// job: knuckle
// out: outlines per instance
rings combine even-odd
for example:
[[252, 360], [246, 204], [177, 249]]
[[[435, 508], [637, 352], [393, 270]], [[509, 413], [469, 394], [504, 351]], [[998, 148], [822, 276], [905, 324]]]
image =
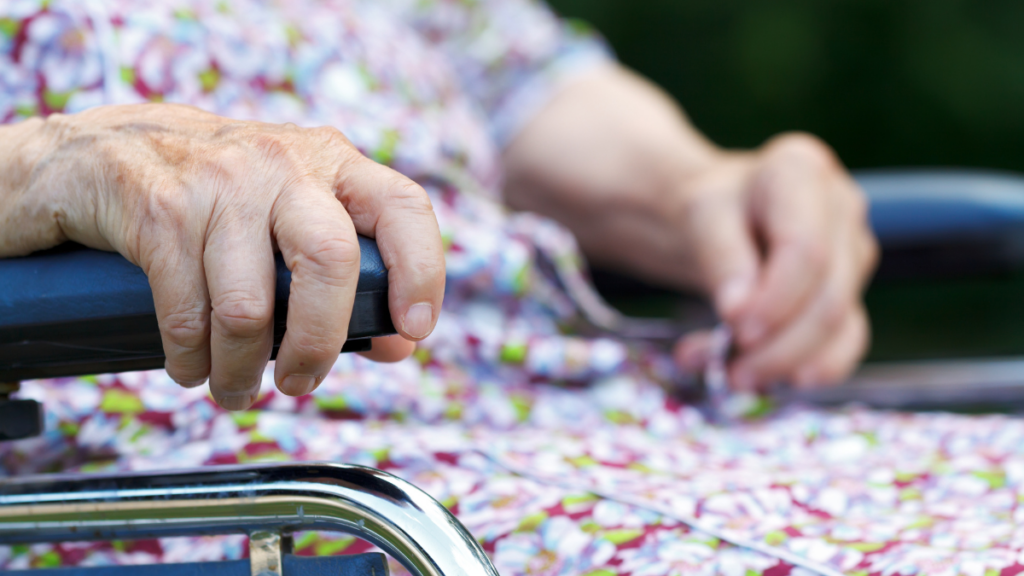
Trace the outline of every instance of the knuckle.
[[[698, 192], [691, 194], [677, 194], [662, 206], [652, 205], [652, 214], [656, 216], [660, 214], [664, 216], [665, 207], [671, 215], [669, 221], [682, 223], [689, 228], [693, 228], [706, 218], [712, 216], [711, 212], [714, 207], [714, 202], [702, 202], [698, 200], [702, 197], [702, 192], [711, 188], [706, 186], [692, 188]], [[707, 194], [706, 197], [715, 198], [722, 198], [720, 194]]]
[[304, 331], [294, 336], [295, 350], [299, 350], [300, 361], [308, 365], [330, 366], [336, 360], [340, 353], [343, 343], [334, 338], [329, 337], [326, 331], [322, 332]]
[[231, 143], [205, 151], [201, 154], [197, 154], [196, 163], [197, 163], [196, 172], [204, 178], [212, 183], [215, 190], [231, 189], [244, 180], [247, 170], [248, 158], [241, 146]]
[[862, 304], [858, 303], [853, 320], [854, 324], [853, 329], [854, 334], [852, 339], [857, 343], [856, 356], [857, 360], [864, 355], [868, 349], [871, 341], [871, 330], [870, 319], [865, 308]]
[[263, 162], [269, 165], [277, 165], [287, 170], [296, 171], [303, 165], [300, 155], [296, 150], [294, 139], [286, 132], [281, 133], [262, 130], [254, 130], [249, 137], [249, 142], [260, 156]]
[[310, 129], [311, 133], [320, 141], [329, 147], [334, 148], [351, 148], [352, 146], [350, 142], [341, 130], [333, 126], [322, 126]]
[[871, 275], [878, 265], [881, 257], [881, 250], [878, 241], [871, 232], [866, 232], [863, 239], [864, 247], [864, 251], [863, 270], [866, 277]]
[[829, 260], [829, 253], [825, 242], [815, 234], [811, 233], [793, 234], [787, 242], [796, 255], [799, 260], [809, 267], [814, 269], [818, 269], [827, 265]]
[[142, 208], [147, 224], [154, 224], [162, 228], [168, 227], [178, 230], [184, 229], [188, 221], [188, 207], [180, 186], [171, 183], [153, 184], [142, 200]]
[[228, 121], [220, 125], [214, 133], [215, 138], [223, 139], [232, 137], [245, 132], [250, 129], [250, 123], [242, 121]]
[[858, 187], [854, 187], [852, 192], [849, 196], [849, 201], [848, 212], [852, 220], [860, 224], [869, 222], [869, 203], [865, 193]]
[[851, 305], [844, 296], [833, 291], [826, 295], [821, 315], [821, 322], [825, 332], [830, 333], [841, 327], [851, 310]]
[[831, 169], [838, 168], [839, 161], [831, 147], [819, 138], [811, 134], [802, 132], [789, 132], [776, 137], [769, 143], [769, 149], [780, 156], [824, 169]]
[[410, 179], [400, 175], [396, 175], [394, 183], [390, 188], [389, 200], [397, 207], [417, 215], [428, 215], [433, 216], [433, 207], [428, 195], [423, 187]]
[[167, 312], [162, 319], [164, 337], [177, 346], [185, 349], [194, 350], [200, 349], [206, 346], [209, 328], [205, 306], [200, 304], [189, 304], [176, 307]]
[[[53, 113], [43, 119], [32, 119], [40, 123], [42, 129], [55, 139], [65, 135], [69, 135], [75, 133], [75, 124], [72, 116], [59, 113]], [[100, 142], [105, 144], [106, 142], [102, 140]]]
[[434, 279], [440, 278], [443, 283], [446, 275], [446, 266], [443, 257], [435, 259], [424, 259], [418, 263], [418, 276], [425, 282]]
[[307, 235], [303, 249], [298, 252], [291, 263], [290, 269], [295, 273], [307, 274], [323, 282], [333, 285], [349, 284], [359, 268], [361, 253], [356, 237], [348, 238], [335, 232], [314, 232]]
[[125, 234], [129, 244], [128, 249], [141, 263], [148, 276], [163, 272], [165, 259], [159, 256], [167, 249], [166, 238], [172, 238], [178, 241], [183, 241], [194, 224], [182, 187], [176, 183], [163, 182], [150, 185], [147, 190], [134, 201], [134, 214], [126, 224]]
[[829, 262], [829, 250], [823, 242], [811, 240], [805, 240], [803, 244], [805, 256], [808, 262], [813, 266], [817, 268], [825, 267]]
[[233, 291], [218, 296], [212, 303], [212, 315], [219, 328], [229, 337], [241, 339], [255, 339], [264, 335], [265, 331], [272, 321], [273, 317], [273, 303], [268, 299], [262, 299], [250, 293], [239, 291]]

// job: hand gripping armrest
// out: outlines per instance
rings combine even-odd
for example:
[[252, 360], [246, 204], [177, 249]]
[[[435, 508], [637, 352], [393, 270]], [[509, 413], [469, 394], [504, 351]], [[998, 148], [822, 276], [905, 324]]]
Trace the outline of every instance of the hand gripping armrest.
[[[20, 258], [0, 260], [0, 382], [161, 368], [165, 361], [149, 282], [143, 271], [118, 254], [88, 249], [74, 244]], [[387, 271], [374, 241], [360, 236], [361, 264], [356, 298], [344, 351], [369, 350], [370, 338], [395, 333], [388, 307], [388, 284]], [[284, 332], [291, 275], [278, 255], [275, 309], [274, 349], [275, 357]]]

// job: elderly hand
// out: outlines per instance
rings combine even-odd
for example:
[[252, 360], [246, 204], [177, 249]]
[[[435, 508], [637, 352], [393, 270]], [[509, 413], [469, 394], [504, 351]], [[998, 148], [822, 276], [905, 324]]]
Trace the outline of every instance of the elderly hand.
[[[720, 315], [733, 327], [740, 354], [730, 367], [730, 378], [736, 388], [750, 390], [781, 380], [803, 387], [832, 383], [846, 376], [865, 352], [869, 333], [867, 317], [859, 296], [877, 260], [877, 246], [867, 226], [865, 197], [826, 145], [806, 135], [783, 135], [752, 153], [726, 154], [686, 178], [676, 193], [665, 197], [666, 230], [676, 223], [678, 243], [688, 248], [680, 255], [687, 263], [689, 280], [710, 294]], [[705, 363], [709, 342], [706, 334], [694, 334], [681, 342], [676, 353], [682, 365], [696, 369]]]
[[275, 273], [273, 255], [279, 249], [293, 274], [286, 330], [274, 370], [278, 389], [289, 395], [310, 393], [330, 371], [345, 340], [359, 273], [357, 232], [376, 239], [389, 272], [391, 315], [402, 338], [378, 339], [370, 358], [393, 361], [411, 353], [412, 343], [430, 334], [440, 312], [445, 280], [441, 238], [426, 192], [407, 178], [362, 156], [338, 130], [234, 121], [185, 106], [160, 104], [103, 107], [70, 116], [57, 115], [4, 127], [4, 157], [10, 159], [0, 179], [0, 257], [25, 254], [71, 240], [99, 249], [118, 251], [145, 271], [152, 285], [169, 375], [184, 386], [197, 386], [209, 378], [211, 392], [220, 405], [231, 410], [247, 409], [254, 401], [271, 351]]
[[[508, 174], [507, 199], [512, 207], [544, 213], [568, 225], [591, 261], [664, 285], [700, 290], [712, 299], [720, 315], [737, 333], [739, 353], [729, 368], [735, 388], [752, 389], [782, 380], [805, 386], [835, 382], [848, 375], [865, 351], [869, 329], [860, 293], [875, 264], [877, 248], [866, 221], [866, 206], [862, 193], [828, 147], [811, 136], [795, 134], [780, 136], [754, 152], [728, 152], [715, 147], [693, 130], [675, 104], [650, 83], [615, 65], [594, 71], [563, 88], [520, 133], [505, 152]], [[702, 333], [685, 338], [675, 352], [681, 364], [693, 370], [703, 368], [708, 351], [708, 334]]]

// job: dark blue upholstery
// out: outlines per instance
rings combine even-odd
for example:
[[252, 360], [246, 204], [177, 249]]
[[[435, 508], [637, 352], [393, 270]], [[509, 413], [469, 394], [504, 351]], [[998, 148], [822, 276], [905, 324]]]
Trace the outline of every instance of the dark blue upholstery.
[[[26, 576], [30, 573], [34, 576], [252, 576], [249, 559], [232, 561], [177, 564], [161, 564], [122, 566], [57, 568], [28, 571], [0, 571], [0, 576]], [[385, 557], [380, 552], [354, 555], [321, 557], [301, 557], [287, 554], [282, 557], [283, 576], [388, 576], [388, 571]]]
[[[149, 282], [142, 270], [115, 253], [104, 252], [69, 245], [25, 257], [0, 260], [0, 382], [38, 378], [68, 376], [160, 368], [164, 365], [163, 350]], [[361, 266], [345, 351], [369, 350], [371, 338], [395, 333], [388, 306], [388, 280], [387, 271], [375, 242], [360, 236]], [[274, 356], [285, 332], [291, 275], [278, 255], [274, 329]]]
[[[28, 257], [0, 260], [0, 328], [6, 327], [147, 314], [156, 314], [148, 280], [142, 270], [116, 253], [63, 247], [52, 251], [34, 254]], [[374, 241], [360, 236], [361, 267], [357, 292], [387, 292], [387, 271]], [[279, 254], [277, 260], [277, 301], [287, 301], [292, 276]]]

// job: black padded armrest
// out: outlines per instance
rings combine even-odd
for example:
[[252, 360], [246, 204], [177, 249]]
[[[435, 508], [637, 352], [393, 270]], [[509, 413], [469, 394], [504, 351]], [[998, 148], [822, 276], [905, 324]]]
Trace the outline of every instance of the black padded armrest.
[[[161, 368], [164, 358], [150, 285], [143, 271], [118, 254], [93, 250], [72, 244], [21, 258], [0, 260], [0, 382], [37, 378], [70, 376]], [[395, 333], [389, 313], [387, 271], [374, 241], [360, 237], [361, 266], [356, 298], [344, 352], [369, 350], [370, 338]], [[275, 310], [274, 357], [283, 338], [291, 275], [278, 255]]]

